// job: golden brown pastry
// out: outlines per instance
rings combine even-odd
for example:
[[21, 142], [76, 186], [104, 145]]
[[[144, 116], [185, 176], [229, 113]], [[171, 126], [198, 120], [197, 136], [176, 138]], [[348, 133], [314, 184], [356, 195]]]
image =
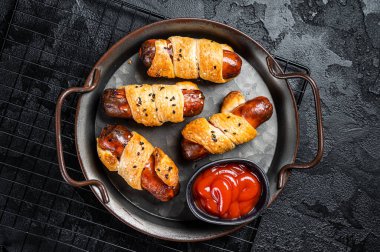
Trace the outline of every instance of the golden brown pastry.
[[197, 85], [191, 82], [186, 81], [184, 82], [179, 82], [173, 85], [152, 84], [154, 85], [144, 84], [139, 85], [133, 84], [119, 87], [118, 89], [106, 89], [103, 94], [102, 101], [103, 107], [106, 114], [111, 117], [132, 118], [137, 122], [149, 126], [159, 126], [166, 122], [178, 123], [184, 120], [184, 116], [193, 116], [201, 113], [204, 103], [204, 98], [203, 93], [199, 90]]
[[173, 36], [166, 40], [162, 39], [152, 39], [145, 42], [140, 49], [139, 54], [144, 64], [148, 67], [147, 74], [152, 77], [158, 77], [192, 79], [202, 78], [202, 79], [217, 83], [224, 83], [235, 77], [240, 73], [242, 61], [239, 56], [235, 53], [231, 47], [225, 44], [221, 44], [208, 39], [196, 39], [187, 37]]
[[245, 143], [255, 138], [257, 134], [256, 129], [259, 125], [268, 120], [271, 116], [273, 112], [273, 106], [266, 97], [257, 97], [249, 101], [245, 102], [244, 96], [240, 92], [234, 91], [226, 96], [221, 107], [222, 113], [218, 113], [211, 116], [208, 120], [204, 118], [199, 118], [192, 121], [186, 125], [182, 132], [183, 139], [181, 145], [183, 154], [186, 159], [193, 160], [201, 158], [209, 154], [221, 154], [234, 149], [236, 145]]
[[233, 109], [246, 102], [244, 95], [241, 92], [237, 91], [231, 91], [224, 99], [221, 108], [221, 113], [231, 112]]
[[178, 169], [174, 162], [160, 149], [151, 145], [143, 136], [135, 132], [130, 132], [125, 126], [117, 125], [109, 125], [103, 129], [100, 135], [97, 139], [97, 149], [98, 155], [103, 164], [111, 171], [117, 171], [130, 186], [135, 189], [140, 190], [144, 189], [150, 192], [153, 196], [162, 201], [167, 201], [173, 198], [179, 192], [179, 180]]
[[167, 46], [167, 42], [164, 40], [157, 40], [155, 44], [156, 55], [155, 56], [152, 63], [152, 66], [148, 69], [147, 74], [152, 77], [159, 77], [163, 76], [169, 78], [175, 78], [174, 68], [172, 62], [170, 55], [166, 53]]

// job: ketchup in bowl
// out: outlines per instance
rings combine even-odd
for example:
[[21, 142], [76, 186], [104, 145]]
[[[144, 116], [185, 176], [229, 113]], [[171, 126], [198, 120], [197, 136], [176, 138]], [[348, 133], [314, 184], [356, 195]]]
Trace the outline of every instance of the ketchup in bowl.
[[253, 210], [258, 202], [262, 194], [262, 187], [261, 182], [248, 166], [242, 163], [230, 162], [232, 163], [216, 164], [202, 171], [196, 178], [193, 184], [192, 189], [193, 199], [196, 206], [211, 215], [224, 219], [235, 219], [243, 217]]

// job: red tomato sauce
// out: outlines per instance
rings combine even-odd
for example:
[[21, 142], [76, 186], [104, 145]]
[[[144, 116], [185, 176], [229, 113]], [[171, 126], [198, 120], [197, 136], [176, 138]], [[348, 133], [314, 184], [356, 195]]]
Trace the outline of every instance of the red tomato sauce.
[[247, 167], [244, 164], [234, 163], [222, 165], [217, 165], [203, 171], [197, 178], [194, 183], [192, 188], [195, 202], [197, 206], [212, 215], [225, 219], [234, 219], [239, 218], [247, 214], [254, 208], [258, 201], [262, 191], [261, 183], [255, 174]]

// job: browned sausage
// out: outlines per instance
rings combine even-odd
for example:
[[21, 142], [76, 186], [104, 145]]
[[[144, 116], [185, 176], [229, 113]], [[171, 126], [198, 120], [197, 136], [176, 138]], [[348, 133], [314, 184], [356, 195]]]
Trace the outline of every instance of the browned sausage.
[[[154, 157], [152, 154], [148, 161], [143, 170], [141, 178], [142, 187], [149, 192], [156, 198], [162, 201], [167, 201], [171, 199], [178, 193], [179, 189], [179, 185], [176, 187], [171, 187], [165, 184], [157, 175], [154, 168]], [[108, 125], [102, 130], [98, 139], [98, 143], [103, 150], [109, 150], [113, 154], [120, 160], [120, 158], [125, 147], [132, 136], [131, 132], [125, 126], [119, 125]]]
[[210, 154], [207, 149], [206, 149], [201, 145], [184, 138], [182, 138], [181, 145], [182, 153], [183, 157], [187, 160], [195, 160], [200, 159]]
[[[273, 107], [268, 98], [261, 96], [250, 100], [232, 110], [231, 114], [232, 113], [238, 116], [242, 116], [244, 118], [255, 128], [259, 127], [259, 126], [270, 118], [273, 112]], [[197, 143], [190, 141], [186, 139], [182, 139], [181, 144], [183, 157], [188, 160], [196, 160], [204, 157], [210, 154], [203, 146]]]
[[108, 125], [104, 128], [103, 128], [98, 139], [99, 144], [102, 149], [111, 151], [111, 153], [115, 155], [118, 159], [120, 158], [125, 147], [132, 136], [131, 132], [124, 126], [120, 125]]
[[[226, 50], [223, 50], [223, 68], [222, 73], [224, 79], [228, 79], [233, 78], [239, 75], [241, 69], [242, 61], [238, 54], [234, 52]], [[144, 65], [148, 68], [150, 67], [153, 61], [155, 54], [155, 39], [146, 40], [142, 45], [139, 50], [139, 57], [142, 61]], [[173, 54], [171, 42], [167, 39], [168, 43], [167, 49], [170, 56], [173, 60]]]
[[228, 79], [233, 78], [240, 74], [242, 63], [242, 61], [238, 54], [237, 54], [234, 52], [226, 50], [223, 50], [223, 67], [222, 71], [223, 77], [224, 79]]
[[[102, 98], [103, 107], [105, 112], [107, 116], [121, 118], [132, 118], [132, 113], [130, 107], [126, 98], [124, 89], [105, 89]], [[199, 114], [202, 112], [204, 105], [204, 100], [205, 98], [203, 94], [200, 90], [182, 90], [184, 97], [184, 107], [183, 111], [185, 117], [191, 117]]]
[[273, 107], [268, 98], [267, 98], [263, 96], [259, 96], [244, 103], [233, 109], [231, 113], [244, 118], [255, 128], [259, 127], [260, 125], [269, 119], [272, 115], [273, 111]]
[[121, 118], [132, 118], [132, 113], [129, 105], [125, 95], [125, 90], [123, 89], [105, 89], [103, 93], [102, 100], [103, 108], [107, 116]]
[[182, 89], [182, 93], [184, 97], [184, 105], [183, 112], [185, 117], [190, 117], [195, 116], [201, 113], [203, 109], [204, 105], [204, 100], [205, 98], [201, 90], [188, 90]]

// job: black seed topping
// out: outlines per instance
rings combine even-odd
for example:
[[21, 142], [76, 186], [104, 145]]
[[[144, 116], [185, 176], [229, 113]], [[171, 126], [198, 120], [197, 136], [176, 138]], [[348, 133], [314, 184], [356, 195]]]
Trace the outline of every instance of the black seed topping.
[[136, 85], [135, 88], [136, 88], [140, 87]]
[[144, 145], [144, 142], [141, 142], [138, 144], [143, 145]]
[[172, 112], [174, 115], [176, 113], [174, 109]]
[[142, 147], [142, 151], [143, 150], [146, 148]]
[[158, 108], [156, 108], [155, 111], [158, 111]]
[[236, 135], [236, 132], [233, 132], [233, 135]]
[[214, 134], [210, 135], [212, 136], [212, 140], [215, 142], [217, 142], [216, 135]]
[[152, 93], [149, 93], [149, 96], [152, 96]]
[[145, 113], [146, 118], [148, 115], [148, 113]]
[[179, 54], [179, 57], [182, 57], [182, 54]]
[[211, 133], [215, 133], [216, 132], [212, 130]]
[[141, 97], [138, 97], [137, 107], [138, 105], [139, 107], [142, 103]]
[[241, 123], [238, 123], [238, 127], [242, 126], [241, 125]]
[[140, 154], [140, 152], [137, 152], [138, 157]]
[[168, 166], [168, 171], [170, 171], [174, 168], [170, 166], [169, 168]]
[[133, 168], [137, 168], [136, 164], [135, 166], [134, 164]]
[[176, 106], [176, 104], [172, 104], [172, 106]]
[[227, 116], [228, 120], [230, 117], [231, 116]]
[[158, 171], [160, 171], [159, 167], [157, 170]]
[[148, 109], [144, 108], [143, 111], [144, 112]]
[[167, 174], [165, 174], [165, 178], [168, 179], [169, 175]]
[[180, 58], [177, 58], [177, 61], [180, 61]]
[[165, 98], [166, 99], [168, 99], [167, 95]]
[[160, 91], [165, 88], [166, 87], [160, 87]]
[[179, 52], [182, 52], [182, 49], [180, 47]]
[[213, 66], [214, 69], [216, 69], [216, 66]]
[[155, 94], [153, 92], [152, 97], [153, 98], [155, 98]]
[[228, 130], [224, 130], [224, 132], [228, 132]]

